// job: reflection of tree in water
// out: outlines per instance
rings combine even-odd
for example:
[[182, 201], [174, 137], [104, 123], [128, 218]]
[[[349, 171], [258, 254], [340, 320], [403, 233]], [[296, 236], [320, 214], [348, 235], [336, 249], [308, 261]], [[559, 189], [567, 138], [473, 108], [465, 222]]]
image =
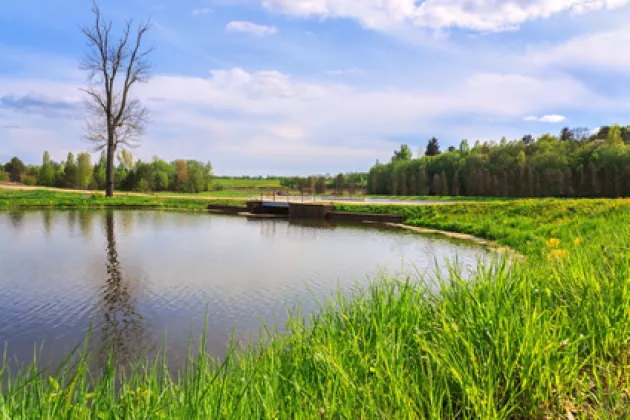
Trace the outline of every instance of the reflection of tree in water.
[[77, 212], [73, 210], [70, 210], [66, 212], [67, 217], [68, 229], [69, 232], [74, 232], [77, 222]]
[[105, 217], [106, 236], [107, 246], [106, 275], [106, 283], [102, 290], [102, 319], [100, 327], [103, 347], [101, 354], [103, 364], [107, 361], [110, 352], [118, 364], [125, 364], [133, 360], [134, 356], [138, 356], [137, 350], [141, 349], [143, 318], [136, 310], [135, 303], [130, 291], [130, 282], [125, 281], [122, 274], [120, 262], [116, 246], [114, 215], [113, 211], [107, 211]]
[[79, 212], [78, 219], [79, 228], [83, 237], [87, 239], [91, 237], [92, 227], [92, 223], [95, 212], [88, 210], [83, 210]]
[[52, 230], [53, 222], [53, 210], [48, 209], [41, 212], [42, 216], [42, 221], [44, 229], [45, 232], [47, 237], [49, 236]]
[[122, 223], [122, 229], [125, 236], [129, 236], [133, 233], [134, 213], [133, 211], [125, 210], [120, 210], [117, 214], [119, 215]]
[[25, 214], [23, 211], [12, 211], [10, 212], [9, 213], [9, 218], [12, 225], [16, 230], [18, 230], [22, 227]]

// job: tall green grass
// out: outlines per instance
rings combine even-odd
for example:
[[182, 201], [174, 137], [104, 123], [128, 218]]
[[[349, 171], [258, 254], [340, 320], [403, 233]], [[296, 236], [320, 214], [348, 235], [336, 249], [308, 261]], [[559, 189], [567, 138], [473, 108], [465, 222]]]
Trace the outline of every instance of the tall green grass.
[[[475, 230], [510, 244], [528, 256], [524, 263], [497, 259], [466, 275], [453, 268], [448, 276], [437, 278], [441, 288], [435, 292], [414, 279], [377, 278], [370, 286], [322, 303], [319, 312], [306, 315], [294, 309], [284, 335], [266, 327], [260, 341], [245, 348], [233, 347], [223, 360], [212, 360], [202, 347], [179, 374], [172, 374], [161, 357], [142, 361], [128, 371], [117, 368], [114, 360], [101, 372], [89, 372], [89, 354], [83, 354], [75, 368], [72, 364], [57, 372], [39, 372], [34, 364], [17, 372], [8, 372], [6, 362], [0, 374], [0, 418], [50, 418], [238, 418], [385, 418], [485, 419], [522, 418], [630, 418], [630, 213], [626, 200], [595, 200], [570, 210], [571, 203], [558, 200], [488, 203], [475, 208], [457, 205], [428, 209], [389, 209], [406, 212], [407, 222], [442, 227], [482, 226]], [[489, 219], [500, 224], [496, 230], [484, 227]]]

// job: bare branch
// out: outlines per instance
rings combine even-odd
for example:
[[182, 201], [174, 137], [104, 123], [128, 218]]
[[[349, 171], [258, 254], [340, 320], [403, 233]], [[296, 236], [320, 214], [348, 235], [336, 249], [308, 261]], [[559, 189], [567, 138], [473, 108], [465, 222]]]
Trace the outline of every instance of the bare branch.
[[98, 4], [94, 1], [92, 7], [93, 25], [79, 28], [86, 38], [89, 51], [82, 59], [80, 65], [88, 74], [88, 86], [82, 90], [87, 95], [86, 106], [90, 114], [90, 119], [87, 123], [86, 139], [95, 144], [98, 150], [107, 149], [107, 195], [113, 194], [113, 160], [117, 147], [136, 147], [140, 144], [139, 139], [144, 133], [144, 128], [148, 121], [148, 111], [139, 100], [131, 97], [132, 87], [137, 83], [147, 82], [150, 78], [151, 68], [148, 58], [154, 48], [142, 49], [143, 39], [152, 26], [151, 21], [141, 24], [137, 28], [134, 39], [131, 19], [125, 22], [120, 38], [114, 42], [112, 38], [112, 23], [104, 19]]

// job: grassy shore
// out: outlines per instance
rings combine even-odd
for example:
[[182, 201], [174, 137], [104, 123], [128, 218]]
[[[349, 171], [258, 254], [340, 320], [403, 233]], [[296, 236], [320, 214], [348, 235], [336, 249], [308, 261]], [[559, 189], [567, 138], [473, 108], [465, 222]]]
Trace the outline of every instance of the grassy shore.
[[[88, 355], [77, 365], [55, 372], [41, 372], [30, 366], [19, 372], [0, 371], [0, 417], [7, 418], [313, 418], [317, 419], [370, 418], [628, 418], [630, 414], [630, 202], [626, 200], [518, 200], [417, 207], [388, 205], [337, 204], [339, 210], [403, 214], [406, 224], [473, 234], [508, 245], [528, 256], [524, 263], [507, 264], [505, 259], [480, 268], [466, 283], [455, 269], [436, 294], [411, 279], [376, 278], [371, 287], [323, 304], [320, 312], [309, 317], [295, 311], [288, 326], [288, 334], [279, 336], [271, 330], [261, 338], [261, 346], [233, 351], [220, 363], [201, 353], [175, 378], [160, 360], [140, 362], [132, 372], [122, 373], [113, 364], [102, 372], [88, 372]], [[8, 208], [19, 207], [37, 198], [10, 197], [0, 190], [0, 200]], [[91, 207], [110, 206], [108, 199], [59, 197], [60, 204], [85, 199]], [[187, 208], [202, 206], [192, 199]], [[167, 205], [176, 209], [178, 201]]]
[[137, 195], [120, 193], [109, 199], [99, 192], [89, 193], [67, 192], [44, 190], [12, 190], [0, 188], [0, 209], [53, 208], [65, 209], [70, 208], [146, 208], [192, 210], [204, 211], [209, 204], [213, 204], [233, 206], [245, 206], [245, 201], [237, 197], [215, 198], [160, 196]]

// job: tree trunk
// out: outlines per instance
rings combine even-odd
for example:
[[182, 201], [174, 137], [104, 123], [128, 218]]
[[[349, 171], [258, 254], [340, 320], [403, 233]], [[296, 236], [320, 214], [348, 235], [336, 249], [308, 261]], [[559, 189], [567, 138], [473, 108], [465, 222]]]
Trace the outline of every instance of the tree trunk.
[[114, 189], [114, 183], [115, 173], [114, 169], [115, 147], [113, 139], [108, 140], [107, 153], [106, 183], [106, 197], [113, 197]]

